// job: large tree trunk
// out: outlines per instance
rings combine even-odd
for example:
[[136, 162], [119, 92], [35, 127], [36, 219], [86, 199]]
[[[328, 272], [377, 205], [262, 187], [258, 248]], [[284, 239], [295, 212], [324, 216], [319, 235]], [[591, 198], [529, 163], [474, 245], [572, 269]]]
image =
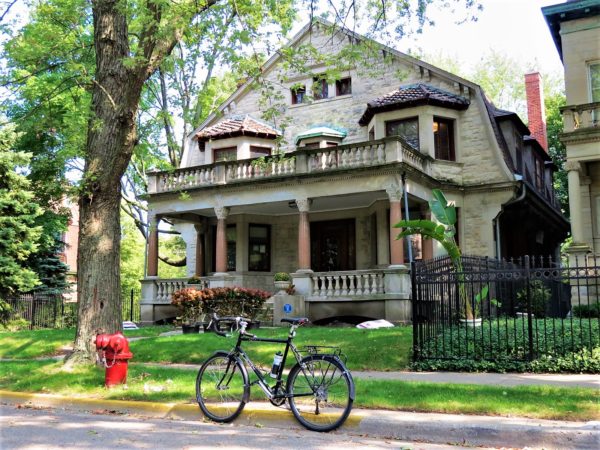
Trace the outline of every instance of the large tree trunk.
[[128, 30], [126, 18], [121, 14], [116, 0], [97, 0], [93, 2], [94, 26], [94, 37], [97, 61], [90, 122], [88, 132], [83, 183], [79, 201], [80, 209], [80, 226], [78, 248], [78, 292], [79, 310], [74, 352], [67, 360], [68, 364], [93, 362], [96, 356], [92, 338], [99, 332], [112, 333], [122, 330], [122, 318], [120, 292], [120, 181], [130, 160], [136, 140], [135, 118], [145, 76], [143, 71], [132, 71], [124, 66], [124, 61], [129, 56]]

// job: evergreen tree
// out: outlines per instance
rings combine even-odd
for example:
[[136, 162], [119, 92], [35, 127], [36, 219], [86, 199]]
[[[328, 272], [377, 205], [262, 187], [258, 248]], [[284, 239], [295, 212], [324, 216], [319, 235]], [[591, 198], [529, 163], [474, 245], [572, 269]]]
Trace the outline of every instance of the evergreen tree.
[[39, 239], [41, 235], [41, 227], [35, 225], [36, 218], [41, 215], [41, 208], [32, 200], [34, 196], [30, 190], [30, 184], [26, 177], [19, 171], [26, 167], [29, 161], [29, 154], [11, 151], [16, 137], [13, 129], [6, 127], [0, 129], [0, 300], [19, 292], [25, 292], [30, 290], [40, 283], [34, 271], [26, 267], [26, 262], [29, 256], [37, 250]]

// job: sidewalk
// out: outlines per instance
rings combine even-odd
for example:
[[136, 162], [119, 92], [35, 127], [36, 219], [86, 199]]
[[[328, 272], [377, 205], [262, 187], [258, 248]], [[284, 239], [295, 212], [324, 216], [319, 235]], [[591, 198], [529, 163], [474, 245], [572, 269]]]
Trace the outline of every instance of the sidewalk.
[[[353, 378], [372, 380], [390, 380], [439, 383], [490, 385], [497, 386], [548, 385], [567, 388], [575, 387], [600, 389], [600, 375], [588, 374], [546, 374], [524, 373], [507, 373], [503, 374], [493, 373], [433, 372], [394, 371], [390, 372], [370, 371], [351, 371]], [[201, 365], [191, 364], [167, 364], [168, 367], [186, 369], [198, 370]], [[150, 366], [165, 366], [165, 364], [155, 363], [137, 363]]]
[[[581, 449], [597, 450], [600, 446], [600, 422], [569, 422], [499, 417], [424, 413], [355, 409], [339, 432], [385, 439], [397, 439], [468, 446], [486, 446], [519, 448], [530, 447]], [[198, 406], [194, 404], [182, 404], [72, 398], [43, 394], [31, 394], [0, 391], [0, 402], [9, 404], [61, 408], [98, 413], [132, 414], [147, 417], [171, 419], [202, 420]], [[286, 429], [302, 428], [288, 410], [260, 402], [250, 402], [234, 424], [258, 427], [268, 427]]]

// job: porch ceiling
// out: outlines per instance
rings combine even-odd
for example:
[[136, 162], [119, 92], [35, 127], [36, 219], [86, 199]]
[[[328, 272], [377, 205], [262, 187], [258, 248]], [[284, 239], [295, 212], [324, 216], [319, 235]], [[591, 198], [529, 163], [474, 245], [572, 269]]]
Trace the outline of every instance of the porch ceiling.
[[[378, 201], [388, 201], [389, 198], [386, 192], [382, 190], [342, 195], [327, 196], [324, 192], [324, 195], [319, 197], [310, 197], [311, 203], [310, 212], [320, 212], [364, 208], [370, 207], [374, 203]], [[247, 214], [271, 216], [288, 215], [294, 215], [298, 214], [298, 210], [294, 203], [294, 198], [290, 198], [289, 200], [239, 205], [224, 205], [230, 207], [230, 215], [241, 214]], [[194, 221], [193, 219], [198, 216], [205, 217], [215, 217], [215, 212], [213, 208], [203, 208], [195, 209], [191, 208], [184, 212], [175, 212], [164, 214], [165, 216], [186, 221]], [[409, 207], [416, 206], [421, 202], [409, 194]]]

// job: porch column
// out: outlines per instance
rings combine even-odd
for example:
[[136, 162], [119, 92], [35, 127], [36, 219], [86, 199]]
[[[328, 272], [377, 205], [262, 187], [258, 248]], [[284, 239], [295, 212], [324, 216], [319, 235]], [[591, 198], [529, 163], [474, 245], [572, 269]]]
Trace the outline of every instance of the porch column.
[[158, 276], [158, 267], [159, 245], [158, 225], [160, 220], [155, 214], [148, 212], [148, 250], [147, 267], [146, 276]]
[[387, 188], [390, 204], [390, 265], [393, 266], [404, 265], [404, 253], [403, 249], [404, 239], [396, 240], [396, 236], [401, 230], [393, 226], [401, 220], [402, 220], [402, 213], [401, 206], [402, 192], [400, 188]]
[[583, 232], [581, 208], [582, 207], [581, 194], [580, 174], [581, 170], [581, 164], [576, 161], [568, 161], [564, 164], [564, 168], [568, 171], [568, 184], [569, 202], [571, 226], [571, 230], [573, 242], [579, 244], [584, 243]]
[[387, 224], [388, 220], [386, 208], [383, 203], [376, 211], [377, 243], [377, 267], [389, 266], [390, 262], [390, 236], [389, 229]]
[[214, 208], [217, 219], [216, 246], [216, 273], [227, 273], [227, 248], [226, 225], [226, 219], [229, 212], [229, 208], [223, 207], [216, 207]]
[[311, 271], [310, 237], [309, 208], [309, 200], [305, 198], [303, 199], [296, 199], [296, 204], [298, 208], [299, 212], [298, 237], [298, 271]]
[[[428, 239], [422, 238], [421, 242], [422, 250], [422, 260], [428, 260], [433, 258], [433, 239]], [[427, 205], [423, 205], [421, 210], [422, 216], [425, 220], [431, 220], [431, 213], [429, 210]]]
[[201, 224], [196, 224], [194, 225], [196, 232], [196, 238], [195, 261], [195, 268], [194, 275], [198, 277], [203, 276], [205, 272], [204, 269], [204, 226]]

